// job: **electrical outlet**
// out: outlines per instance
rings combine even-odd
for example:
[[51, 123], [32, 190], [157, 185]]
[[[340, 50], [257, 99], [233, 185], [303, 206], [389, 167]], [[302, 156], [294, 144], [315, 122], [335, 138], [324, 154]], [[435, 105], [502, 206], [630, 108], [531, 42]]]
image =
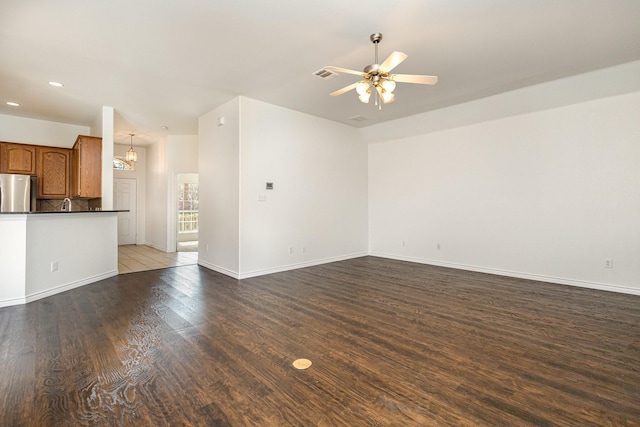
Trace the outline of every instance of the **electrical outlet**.
[[307, 250], [306, 246], [302, 246], [301, 249], [304, 254]]
[[293, 247], [289, 247], [289, 254], [293, 254], [294, 250], [294, 249]]
[[605, 259], [605, 262], [604, 267], [607, 268], [613, 268], [613, 260], [611, 259]]
[[403, 240], [402, 242], [402, 246], [405, 247], [406, 245], [406, 241]]
[[50, 265], [51, 271], [52, 272], [58, 271], [58, 261], [52, 261]]

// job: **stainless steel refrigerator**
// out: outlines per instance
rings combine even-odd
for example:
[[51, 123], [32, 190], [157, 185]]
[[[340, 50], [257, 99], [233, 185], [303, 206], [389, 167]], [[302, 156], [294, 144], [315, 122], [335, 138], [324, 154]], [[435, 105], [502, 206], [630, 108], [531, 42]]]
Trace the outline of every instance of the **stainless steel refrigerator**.
[[0, 174], [0, 212], [28, 212], [35, 209], [35, 200], [36, 178], [28, 175], [12, 174]]

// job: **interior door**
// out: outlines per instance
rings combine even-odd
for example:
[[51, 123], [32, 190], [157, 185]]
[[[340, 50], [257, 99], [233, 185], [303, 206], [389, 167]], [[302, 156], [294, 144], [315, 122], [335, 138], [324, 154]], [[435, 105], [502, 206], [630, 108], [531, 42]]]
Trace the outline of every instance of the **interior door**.
[[114, 183], [113, 187], [114, 195], [114, 210], [129, 210], [129, 212], [118, 212], [118, 245], [123, 245], [136, 244], [137, 228], [137, 212], [136, 205], [137, 195], [137, 183], [136, 179], [124, 178], [114, 178]]

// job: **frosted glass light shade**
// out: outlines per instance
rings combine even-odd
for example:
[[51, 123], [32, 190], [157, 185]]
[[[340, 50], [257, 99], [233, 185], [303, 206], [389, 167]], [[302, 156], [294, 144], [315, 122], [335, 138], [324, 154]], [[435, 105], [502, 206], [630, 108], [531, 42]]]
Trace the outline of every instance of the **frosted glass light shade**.
[[137, 154], [132, 147], [127, 151], [125, 159], [128, 161], [135, 162], [137, 161]]
[[382, 87], [386, 92], [391, 93], [395, 89], [396, 85], [394, 81], [390, 80], [384, 80], [381, 84]]
[[356, 87], [356, 92], [361, 96], [365, 94], [368, 90], [369, 88], [369, 84], [367, 81], [363, 80], [364, 81], [359, 82], [357, 86]]
[[381, 95], [383, 103], [390, 103], [394, 101], [395, 97], [396, 96], [392, 93], [385, 90], [384, 89], [381, 93]]

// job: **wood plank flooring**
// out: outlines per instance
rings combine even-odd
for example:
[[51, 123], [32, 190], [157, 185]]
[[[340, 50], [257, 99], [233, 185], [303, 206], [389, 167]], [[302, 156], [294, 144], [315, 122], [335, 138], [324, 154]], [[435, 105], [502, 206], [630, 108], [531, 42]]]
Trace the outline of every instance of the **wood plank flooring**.
[[[640, 426], [640, 297], [366, 257], [238, 281], [195, 265], [122, 275], [22, 306], [0, 308], [0, 426], [552, 426]], [[297, 358], [309, 358], [314, 364], [307, 370], [295, 370], [291, 364]]]

